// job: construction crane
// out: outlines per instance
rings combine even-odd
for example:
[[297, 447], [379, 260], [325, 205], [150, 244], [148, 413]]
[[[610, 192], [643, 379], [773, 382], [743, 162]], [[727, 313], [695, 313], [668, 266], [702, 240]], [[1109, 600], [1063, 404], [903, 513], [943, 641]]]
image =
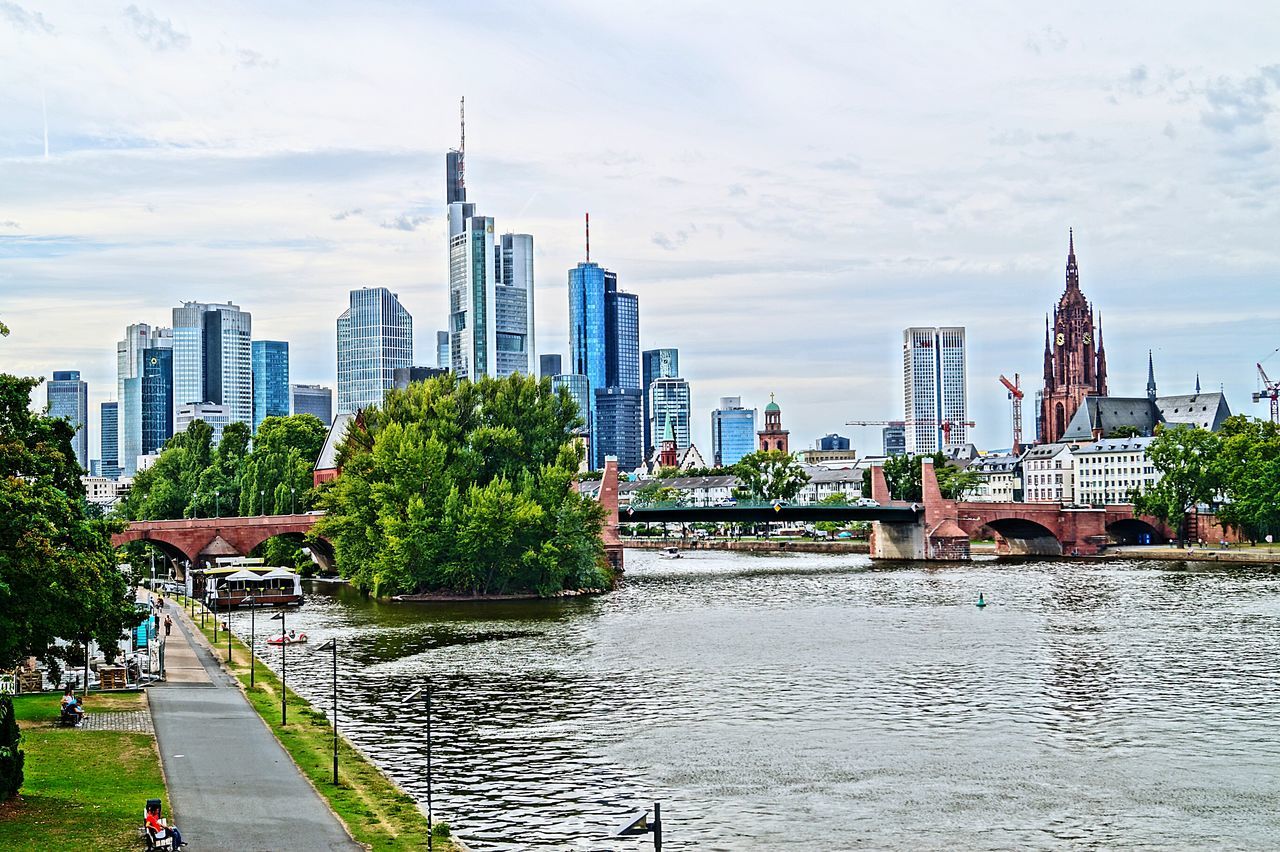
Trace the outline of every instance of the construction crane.
[[1255, 403], [1265, 399], [1270, 399], [1270, 418], [1273, 423], [1280, 423], [1280, 382], [1272, 382], [1267, 375], [1261, 363], [1257, 363], [1257, 370], [1264, 389], [1252, 394], [1252, 399]]
[[973, 428], [977, 425], [972, 421], [953, 421], [946, 418], [940, 422], [932, 419], [917, 419], [915, 420], [858, 420], [846, 421], [845, 425], [856, 426], [895, 426], [922, 425], [937, 426], [942, 430], [944, 447], [950, 446], [950, 434], [954, 426], [962, 426]]
[[1012, 452], [1015, 456], [1020, 454], [1022, 435], [1022, 401], [1025, 395], [1020, 389], [1020, 375], [1016, 372], [1012, 382], [1001, 373], [999, 380], [1008, 389], [1008, 397], [1011, 401], [1012, 407], [1013, 439]]

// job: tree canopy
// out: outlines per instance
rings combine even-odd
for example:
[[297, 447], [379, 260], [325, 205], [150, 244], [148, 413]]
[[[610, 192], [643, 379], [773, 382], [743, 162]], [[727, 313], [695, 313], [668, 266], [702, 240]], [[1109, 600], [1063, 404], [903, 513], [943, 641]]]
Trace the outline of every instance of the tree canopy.
[[1185, 539], [1185, 517], [1187, 512], [1197, 504], [1213, 502], [1218, 493], [1219, 470], [1215, 461], [1221, 449], [1221, 440], [1217, 434], [1200, 428], [1159, 426], [1146, 454], [1153, 467], [1163, 475], [1151, 486], [1131, 496], [1135, 513], [1152, 516], [1178, 529], [1180, 539]]
[[92, 636], [109, 655], [124, 631], [136, 618], [127, 578], [120, 572], [110, 538], [114, 523], [89, 516], [79, 468], [70, 443], [75, 429], [66, 421], [32, 413], [29, 408], [31, 393], [41, 380], [0, 374], [0, 668], [12, 667], [29, 655], [53, 661], [61, 655], [53, 640]]
[[601, 505], [579, 494], [573, 484], [580, 458], [573, 432], [582, 422], [567, 391], [553, 392], [549, 381], [517, 376], [473, 382], [447, 374], [388, 393], [382, 406], [369, 408], [349, 429], [338, 451], [343, 473], [319, 498], [326, 512], [316, 530], [333, 544], [339, 571], [358, 588], [380, 595], [411, 592], [443, 592], [475, 595], [527, 593], [550, 595], [565, 589], [603, 589], [612, 584], [600, 537], [604, 515]]
[[[962, 500], [965, 494], [977, 484], [978, 474], [949, 464], [942, 452], [930, 456], [923, 455], [911, 456], [902, 455], [888, 458], [883, 465], [883, 470], [892, 500], [918, 502], [923, 499], [922, 462], [925, 458], [931, 458], [940, 492], [945, 499]], [[866, 495], [871, 493], [870, 479], [872, 472], [868, 468], [864, 473], [863, 490]]]
[[802, 466], [790, 453], [779, 450], [759, 450], [744, 456], [733, 469], [740, 482], [739, 491], [751, 499], [764, 500], [788, 500], [794, 498], [811, 479]]

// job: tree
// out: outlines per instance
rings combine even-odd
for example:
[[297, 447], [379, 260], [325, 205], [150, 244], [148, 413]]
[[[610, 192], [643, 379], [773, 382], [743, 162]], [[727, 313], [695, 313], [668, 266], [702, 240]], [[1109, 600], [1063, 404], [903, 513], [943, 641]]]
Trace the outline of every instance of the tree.
[[1266, 536], [1280, 534], [1280, 425], [1239, 415], [1228, 419], [1220, 432], [1220, 449], [1212, 465], [1212, 475], [1224, 500], [1217, 510], [1218, 518], [1226, 525], [1242, 533], [1255, 542]]
[[[884, 461], [883, 470], [891, 499], [912, 502], [923, 501], [922, 463], [925, 458], [932, 458], [935, 475], [941, 495], [944, 499], [961, 500], [966, 492], [975, 487], [979, 479], [977, 474], [950, 464], [942, 453], [935, 453], [932, 457], [923, 455], [911, 456], [895, 456]], [[864, 472], [863, 491], [867, 494], [871, 494], [871, 473], [869, 469]]]
[[445, 592], [481, 595], [523, 592], [550, 595], [563, 589], [606, 588], [612, 584], [600, 539], [604, 509], [572, 487], [579, 459], [573, 431], [581, 421], [568, 395], [551, 393], [550, 384], [519, 376], [470, 382], [449, 373], [387, 394], [382, 406], [365, 409], [338, 449], [344, 472], [317, 499], [326, 512], [315, 531], [333, 544], [338, 570], [357, 587], [381, 596], [403, 592]]
[[312, 506], [312, 471], [325, 441], [327, 430], [322, 421], [312, 415], [302, 414], [280, 417], [267, 417], [262, 421], [254, 438], [253, 448], [241, 465], [240, 483], [240, 511], [241, 515], [264, 514], [287, 514], [296, 511], [308, 511]]
[[757, 500], [788, 500], [794, 498], [811, 479], [800, 463], [790, 454], [780, 450], [760, 450], [744, 456], [734, 467], [734, 471], [739, 478], [741, 490]]
[[1218, 491], [1218, 455], [1221, 450], [1221, 442], [1217, 434], [1199, 428], [1160, 426], [1147, 450], [1147, 458], [1161, 475], [1160, 479], [1147, 490], [1134, 496], [1134, 514], [1149, 515], [1177, 528], [1180, 541], [1186, 539], [1186, 514], [1196, 504], [1213, 502]]
[[33, 413], [28, 409], [31, 393], [41, 380], [0, 374], [0, 669], [11, 668], [30, 655], [53, 663], [66, 653], [53, 645], [55, 639], [72, 639], [87, 636], [97, 640], [107, 655], [112, 655], [123, 632], [136, 619], [126, 576], [119, 571], [110, 536], [120, 522], [90, 518], [86, 512], [81, 473], [70, 444], [74, 430], [66, 421]]
[[1120, 425], [1115, 428], [1105, 436], [1108, 439], [1122, 439], [1139, 437], [1141, 434], [1137, 427], [1130, 425]]
[[[841, 506], [849, 506], [848, 499], [844, 493], [836, 492], [826, 496], [819, 502], [824, 505]], [[844, 528], [848, 524], [835, 521], [823, 521], [815, 524], [816, 529], [830, 533], [835, 533]]]

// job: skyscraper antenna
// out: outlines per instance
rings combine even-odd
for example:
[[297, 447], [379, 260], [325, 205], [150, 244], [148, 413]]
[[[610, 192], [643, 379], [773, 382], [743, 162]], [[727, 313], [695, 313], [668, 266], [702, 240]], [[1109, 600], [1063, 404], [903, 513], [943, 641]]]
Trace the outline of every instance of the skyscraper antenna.
[[590, 244], [589, 221], [589, 211], [585, 215], [585, 229], [586, 251], [586, 262], [590, 264]]
[[460, 144], [458, 162], [458, 184], [460, 188], [465, 186], [464, 176], [465, 146], [465, 95], [460, 98]]

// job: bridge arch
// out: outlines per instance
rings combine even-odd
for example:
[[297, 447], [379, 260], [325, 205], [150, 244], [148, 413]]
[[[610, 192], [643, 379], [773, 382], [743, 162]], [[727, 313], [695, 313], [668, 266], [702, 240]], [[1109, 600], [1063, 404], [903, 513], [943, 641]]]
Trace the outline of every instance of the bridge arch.
[[1004, 555], [1061, 556], [1063, 552], [1061, 543], [1054, 531], [1043, 525], [1027, 518], [1015, 516], [990, 520], [984, 525], [998, 536], [998, 552]]
[[1126, 545], [1159, 544], [1164, 542], [1165, 537], [1156, 526], [1140, 518], [1122, 518], [1106, 525], [1106, 533], [1119, 544]]

